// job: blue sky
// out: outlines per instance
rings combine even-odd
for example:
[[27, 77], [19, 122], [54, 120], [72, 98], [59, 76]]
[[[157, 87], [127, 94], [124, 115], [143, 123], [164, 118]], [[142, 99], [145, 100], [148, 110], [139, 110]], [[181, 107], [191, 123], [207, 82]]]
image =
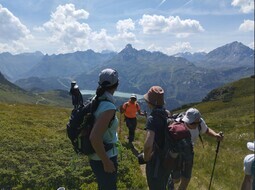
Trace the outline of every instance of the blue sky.
[[104, 50], [121, 51], [128, 43], [138, 50], [143, 49], [150, 51], [160, 51], [169, 55], [181, 52], [199, 52], [203, 51], [208, 52], [216, 48], [234, 41], [240, 42], [254, 49], [254, 0], [24, 0], [0, 0], [0, 52], [10, 52], [14, 54], [28, 52], [40, 51], [45, 54], [52, 54], [67, 53], [91, 49], [97, 52]]

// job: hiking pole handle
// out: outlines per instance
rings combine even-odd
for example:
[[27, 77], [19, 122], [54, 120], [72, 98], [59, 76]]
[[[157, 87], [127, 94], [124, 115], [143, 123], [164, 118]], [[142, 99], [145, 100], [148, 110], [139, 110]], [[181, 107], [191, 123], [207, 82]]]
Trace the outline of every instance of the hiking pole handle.
[[[220, 142], [222, 141], [218, 141], [216, 152], [217, 154], [219, 152]], [[218, 133], [220, 134], [220, 136], [224, 137], [224, 133], [222, 131]]]

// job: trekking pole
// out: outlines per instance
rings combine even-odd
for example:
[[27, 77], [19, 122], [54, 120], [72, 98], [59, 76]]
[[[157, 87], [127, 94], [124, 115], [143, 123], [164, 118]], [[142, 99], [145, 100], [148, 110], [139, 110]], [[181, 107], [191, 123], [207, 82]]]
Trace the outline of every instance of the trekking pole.
[[119, 135], [121, 135], [122, 127], [122, 120], [121, 122], [122, 116], [121, 118], [122, 114], [120, 113], [119, 126]]
[[[210, 190], [212, 180], [214, 172], [216, 161], [219, 150], [220, 145], [220, 141], [219, 140], [217, 145], [215, 158], [213, 168], [210, 181], [209, 188], [208, 190]], [[222, 136], [224, 136], [223, 132], [218, 133]]]

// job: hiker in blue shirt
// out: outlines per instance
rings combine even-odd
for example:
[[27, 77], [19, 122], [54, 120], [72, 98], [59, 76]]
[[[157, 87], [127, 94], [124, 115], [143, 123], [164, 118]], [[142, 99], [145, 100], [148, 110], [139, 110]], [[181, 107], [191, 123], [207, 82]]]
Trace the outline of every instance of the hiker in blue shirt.
[[118, 75], [117, 71], [109, 68], [101, 71], [99, 75], [99, 85], [96, 92], [96, 98], [104, 101], [101, 101], [95, 113], [94, 113], [96, 121], [90, 135], [90, 141], [96, 153], [89, 155], [90, 165], [94, 174], [95, 174], [98, 185], [98, 189], [103, 190], [113, 190], [117, 189], [117, 170], [118, 166], [117, 159], [118, 151], [116, 146], [112, 146], [114, 147], [106, 152], [104, 146], [103, 142], [108, 143], [116, 144], [118, 140], [117, 134], [118, 120], [115, 114], [116, 110], [116, 106], [114, 104], [114, 99], [113, 95], [117, 88], [119, 82]]

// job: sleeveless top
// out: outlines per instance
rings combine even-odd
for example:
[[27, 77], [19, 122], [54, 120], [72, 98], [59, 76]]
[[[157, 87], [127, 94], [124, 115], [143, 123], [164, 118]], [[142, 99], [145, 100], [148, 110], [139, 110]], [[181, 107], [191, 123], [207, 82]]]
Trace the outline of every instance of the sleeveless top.
[[[109, 101], [101, 101], [97, 109], [94, 114], [96, 119], [98, 118], [100, 114], [108, 110], [115, 110], [117, 109], [113, 102], [114, 102], [114, 100], [113, 96], [109, 92], [105, 92], [99, 99], [106, 99]], [[118, 140], [117, 130], [118, 126], [118, 119], [116, 115], [114, 115], [114, 119], [112, 121], [111, 119], [110, 125], [105, 132], [103, 136], [103, 142], [108, 143], [112, 143], [116, 144]], [[109, 158], [118, 155], [118, 151], [116, 146], [112, 146], [114, 147], [106, 152], [106, 153]], [[89, 158], [93, 160], [101, 160], [97, 154], [95, 153], [90, 155], [89, 154]]]

